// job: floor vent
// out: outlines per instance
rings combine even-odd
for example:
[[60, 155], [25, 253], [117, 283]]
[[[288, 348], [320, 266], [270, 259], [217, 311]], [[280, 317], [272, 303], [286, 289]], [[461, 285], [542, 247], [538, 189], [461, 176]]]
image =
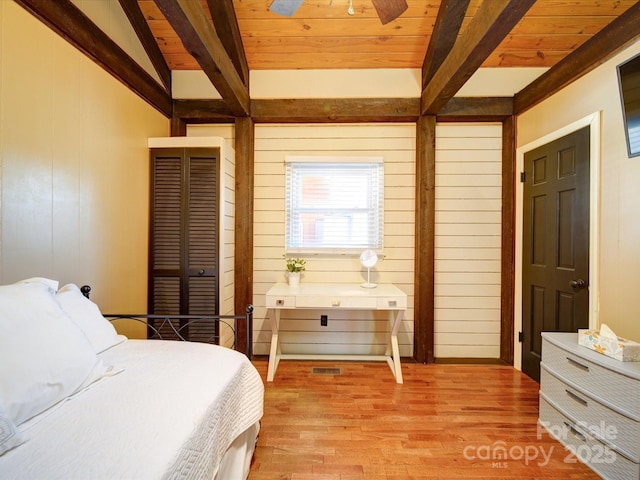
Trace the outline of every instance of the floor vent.
[[341, 374], [341, 370], [340, 368], [330, 367], [313, 367], [312, 370], [312, 374], [325, 375], [339, 375]]

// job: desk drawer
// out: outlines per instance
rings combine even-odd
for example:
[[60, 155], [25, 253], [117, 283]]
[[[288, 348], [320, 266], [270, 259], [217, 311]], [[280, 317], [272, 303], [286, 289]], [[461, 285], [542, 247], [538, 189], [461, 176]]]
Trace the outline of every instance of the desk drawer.
[[295, 299], [297, 308], [330, 308], [332, 305], [332, 299], [329, 297], [314, 295], [298, 295]]
[[554, 405], [562, 412], [572, 418], [596, 437], [610, 445], [615, 445], [616, 449], [631, 459], [636, 462], [640, 461], [640, 423], [622, 415], [609, 408], [570, 385], [566, 384], [563, 379], [555, 376], [543, 362], [541, 369], [541, 390]]
[[550, 371], [574, 384], [579, 385], [599, 399], [605, 399], [616, 408], [620, 409], [635, 419], [640, 419], [640, 382], [621, 374], [603, 367], [597, 364], [554, 345], [543, 338], [542, 351], [542, 361]]
[[329, 296], [317, 296], [311, 295], [309, 296], [301, 295], [296, 296], [296, 308], [316, 308], [321, 309], [330, 308], [377, 309], [377, 299], [375, 298], [360, 297], [354, 296], [337, 296], [333, 297]]
[[266, 308], [296, 308], [296, 298], [292, 296], [266, 296]]

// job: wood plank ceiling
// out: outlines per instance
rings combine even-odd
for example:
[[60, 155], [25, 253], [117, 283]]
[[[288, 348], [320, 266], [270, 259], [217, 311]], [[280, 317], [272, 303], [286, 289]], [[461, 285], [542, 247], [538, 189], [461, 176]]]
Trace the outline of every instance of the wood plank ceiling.
[[[441, 6], [447, 4], [468, 3], [460, 30], [464, 31], [478, 11], [483, 0], [471, 0], [467, 2], [448, 2], [436, 0], [408, 0], [408, 9], [396, 19], [383, 26], [370, 0], [352, 0], [355, 13], [351, 17], [347, 12], [349, 0], [306, 0], [292, 17], [279, 16], [268, 9], [273, 0], [232, 0], [249, 69], [256, 70], [362, 68], [421, 68]], [[537, 0], [511, 31], [482, 63], [481, 67], [552, 67], [633, 5], [636, 0]], [[139, 6], [171, 71], [201, 69], [200, 65], [185, 49], [178, 35], [153, 0], [138, 0]], [[203, 9], [210, 18], [207, 1], [201, 0]]]

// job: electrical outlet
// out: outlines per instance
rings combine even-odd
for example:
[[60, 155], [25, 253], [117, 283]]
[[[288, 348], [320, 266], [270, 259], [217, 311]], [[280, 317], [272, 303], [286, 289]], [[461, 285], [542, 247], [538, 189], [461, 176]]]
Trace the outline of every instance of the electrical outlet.
[[327, 326], [328, 324], [328, 315], [321, 315], [321, 320], [320, 318], [321, 324], [321, 326]]

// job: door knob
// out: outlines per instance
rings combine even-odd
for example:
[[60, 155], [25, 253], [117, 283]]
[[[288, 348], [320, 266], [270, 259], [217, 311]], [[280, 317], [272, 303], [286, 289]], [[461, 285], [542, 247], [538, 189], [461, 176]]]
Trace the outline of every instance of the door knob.
[[204, 269], [200, 269], [198, 272], [198, 276], [199, 275], [201, 276], [205, 274], [205, 270]]
[[578, 279], [576, 280], [572, 280], [569, 282], [571, 287], [574, 289], [580, 290], [586, 287], [586, 282], [582, 279]]

